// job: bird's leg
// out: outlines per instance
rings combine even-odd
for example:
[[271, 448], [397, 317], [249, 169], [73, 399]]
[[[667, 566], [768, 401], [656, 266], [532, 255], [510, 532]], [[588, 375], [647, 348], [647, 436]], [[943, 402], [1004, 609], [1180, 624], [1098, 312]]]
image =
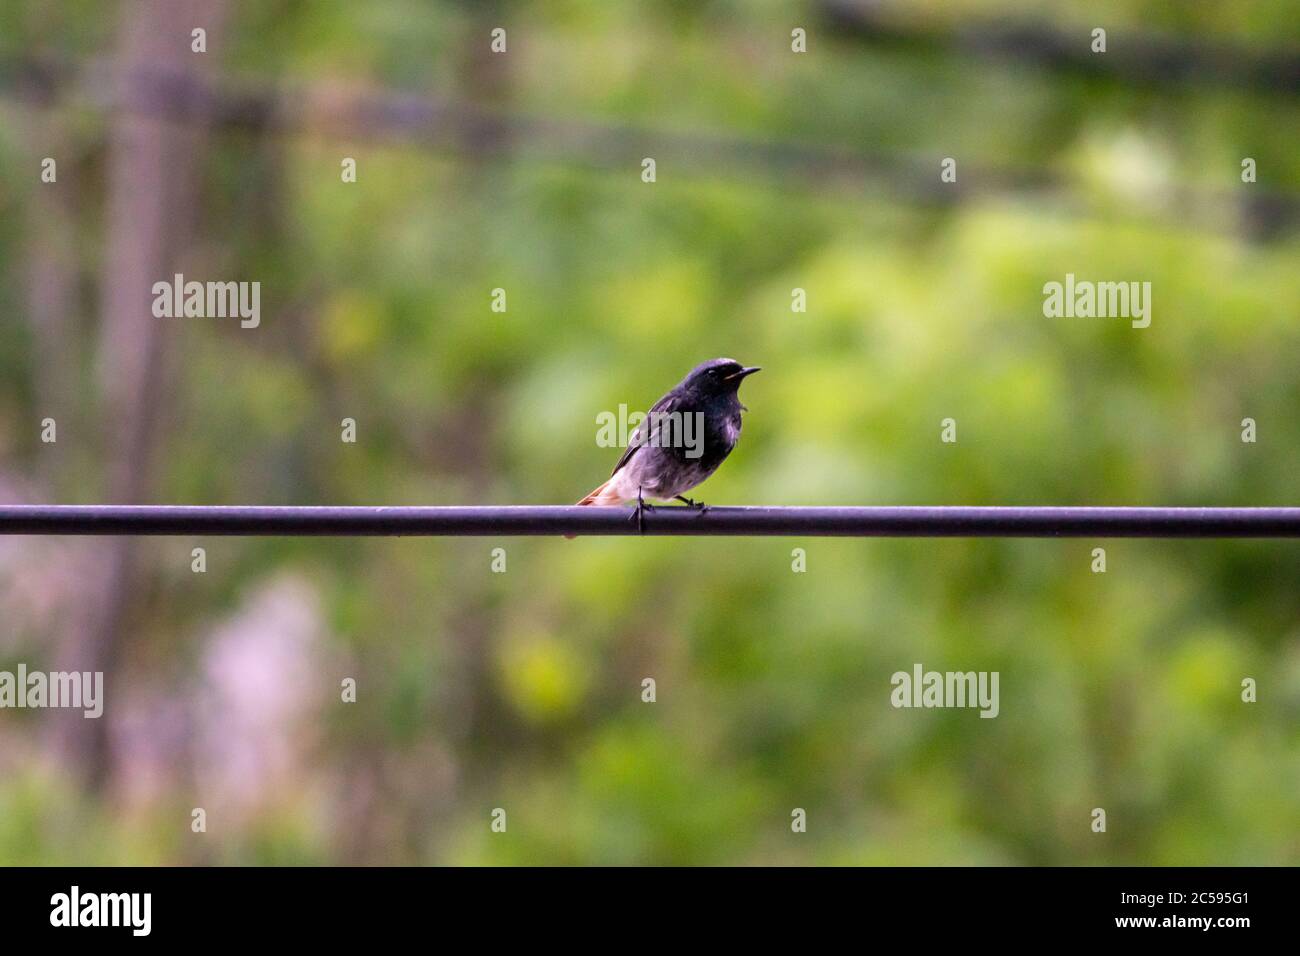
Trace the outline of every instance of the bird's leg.
[[689, 507], [703, 512], [708, 510], [708, 507], [705, 503], [696, 501], [678, 494], [675, 498], [683, 502]]
[[644, 513], [648, 510], [653, 510], [653, 506], [646, 503], [644, 500], [641, 486], [638, 486], [638, 505], [635, 513], [636, 515], [639, 534], [644, 534]]

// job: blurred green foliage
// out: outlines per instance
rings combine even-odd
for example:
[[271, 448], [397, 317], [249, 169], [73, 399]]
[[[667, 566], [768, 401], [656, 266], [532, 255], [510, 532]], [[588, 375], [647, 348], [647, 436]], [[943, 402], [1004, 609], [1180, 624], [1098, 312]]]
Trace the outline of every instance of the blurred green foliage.
[[[876, 182], [821, 184], [699, 162], [641, 183], [638, 152], [620, 169], [536, 159], [524, 148], [496, 160], [361, 139], [216, 134], [204, 158], [194, 271], [262, 282], [262, 328], [199, 320], [175, 323], [177, 367], [154, 499], [178, 503], [513, 504], [573, 502], [606, 476], [617, 455], [593, 442], [598, 411], [645, 407], [700, 360], [726, 354], [767, 369], [743, 387], [749, 412], [739, 450], [700, 494], [712, 504], [1296, 504], [1300, 499], [1300, 244], [1293, 226], [1267, 242], [1250, 238], [1230, 205], [1193, 224], [1183, 196], [1300, 190], [1295, 96], [1256, 90], [1150, 90], [985, 61], [873, 49], [820, 33], [812, 5], [671, 2], [413, 3], [237, 2], [216, 57], [223, 71], [258, 85], [347, 81], [471, 99], [523, 115], [816, 145], [933, 163], [955, 155], [960, 169], [1032, 169], [1059, 176], [1068, 198], [989, 192], [953, 207], [923, 207]], [[196, 755], [147, 800], [127, 800], [121, 786], [85, 796], [32, 750], [0, 755], [0, 862], [1287, 864], [1300, 863], [1300, 549], [1294, 542], [755, 540], [207, 540], [208, 574], [189, 574], [189, 540], [143, 542], [151, 575], [115, 694], [188, 686], [214, 629], [270, 580], [291, 574], [319, 597], [328, 667], [312, 672], [311, 744], [291, 733], [297, 776], [200, 841], [188, 834], [189, 809], [206, 800]], [[0, 98], [0, 455], [52, 502], [98, 499], [104, 450], [91, 430], [105, 118], [73, 110], [59, 188], [77, 189], [75, 364], [82, 393], [64, 395], [58, 449], [39, 444], [39, 364], [25, 310], [44, 112]], [[909, 15], [950, 21], [1012, 13], [1072, 30], [1154, 28], [1268, 47], [1295, 30], [1294, 4], [1001, 3], [926, 3]], [[100, 4], [19, 2], [0, 10], [0, 51], [109, 55], [116, 21]], [[889, 676], [918, 662], [935, 669], [1001, 671], [1001, 715], [891, 709]], [[1043, 318], [1041, 287], [1067, 274], [1153, 283], [1153, 322]], [[483, 93], [471, 68], [493, 25], [510, 29], [504, 82]], [[8, 636], [0, 660], [45, 660], [40, 630]], [[35, 731], [40, 718], [0, 716], [5, 742]], [[339, 676], [358, 678], [358, 703], [338, 703]], [[339, 156], [358, 157], [359, 182], [339, 183]], [[809, 28], [809, 54], [788, 53], [794, 25]], [[1260, 184], [1240, 183], [1241, 157], [1258, 159]], [[338, 442], [342, 416], [357, 418], [358, 444]], [[939, 421], [958, 419], [958, 444], [939, 442]], [[508, 833], [489, 832], [492, 807], [508, 809]], [[1109, 832], [1089, 832], [1091, 808], [1107, 809]], [[808, 810], [808, 833], [789, 832], [793, 807]], [[1239, 701], [1245, 676], [1259, 681], [1259, 703]], [[491, 548], [506, 548], [508, 572], [490, 573]], [[807, 289], [808, 312], [791, 313], [791, 288]], [[1108, 573], [1089, 571], [1096, 545], [1107, 547]], [[1240, 441], [1242, 418], [1258, 421], [1258, 443]], [[508, 290], [508, 312], [488, 310], [495, 287]], [[808, 572], [791, 572], [793, 547], [807, 549]], [[644, 676], [657, 679], [657, 702], [640, 701]]]

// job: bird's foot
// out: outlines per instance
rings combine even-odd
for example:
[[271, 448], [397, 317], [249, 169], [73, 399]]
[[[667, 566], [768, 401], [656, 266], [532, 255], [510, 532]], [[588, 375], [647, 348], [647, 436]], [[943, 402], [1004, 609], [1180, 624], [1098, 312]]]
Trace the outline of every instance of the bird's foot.
[[641, 489], [639, 487], [637, 501], [637, 508], [634, 513], [636, 520], [639, 534], [644, 534], [644, 516], [645, 512], [654, 510], [654, 506], [645, 502]]
[[702, 502], [691, 499], [678, 494], [675, 498], [681, 501], [691, 508], [699, 511], [703, 513], [707, 511], [709, 506]]

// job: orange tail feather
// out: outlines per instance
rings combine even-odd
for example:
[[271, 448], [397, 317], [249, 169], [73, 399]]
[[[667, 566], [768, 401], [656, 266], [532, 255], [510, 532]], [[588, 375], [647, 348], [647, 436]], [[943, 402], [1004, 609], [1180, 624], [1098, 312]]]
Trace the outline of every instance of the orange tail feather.
[[[622, 504], [624, 500], [612, 487], [613, 477], [599, 486], [577, 503], [578, 506], [616, 506]], [[565, 534], [566, 539], [573, 540], [576, 536], [572, 534]]]
[[612, 488], [613, 477], [599, 486], [576, 504], [580, 506], [614, 506], [621, 505], [625, 499]]

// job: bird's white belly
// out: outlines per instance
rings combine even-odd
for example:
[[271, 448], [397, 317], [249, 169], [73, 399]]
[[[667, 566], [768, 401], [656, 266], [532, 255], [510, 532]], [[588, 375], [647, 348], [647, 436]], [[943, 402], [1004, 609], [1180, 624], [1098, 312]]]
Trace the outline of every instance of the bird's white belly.
[[688, 491], [706, 479], [713, 469], [678, 467], [674, 469], [670, 479], [666, 479], [664, 475], [655, 473], [651, 456], [638, 451], [612, 479], [613, 490], [625, 500], [635, 500], [639, 496], [667, 500]]

